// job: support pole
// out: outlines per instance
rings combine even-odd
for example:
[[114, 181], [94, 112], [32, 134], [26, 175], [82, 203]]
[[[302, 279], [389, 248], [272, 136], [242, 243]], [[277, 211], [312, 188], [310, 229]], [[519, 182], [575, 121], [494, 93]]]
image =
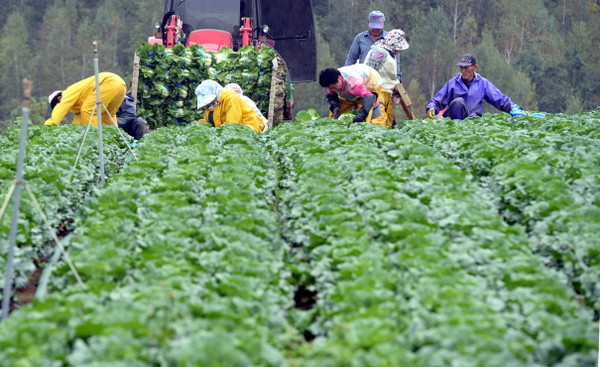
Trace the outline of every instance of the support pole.
[[411, 120], [416, 120], [416, 117], [413, 112], [411, 107], [413, 103], [412, 102], [407, 92], [403, 86], [401, 82], [397, 87], [396, 87], [400, 96], [400, 103], [407, 117]]
[[20, 200], [23, 187], [23, 169], [25, 157], [28, 122], [30, 109], [30, 96], [33, 83], [27, 79], [23, 80], [24, 94], [22, 106], [22, 117], [20, 133], [20, 139], [18, 156], [15, 180], [15, 188], [13, 194], [13, 206], [12, 217], [9, 235], [9, 241], [8, 256], [6, 264], [4, 288], [3, 289], [2, 309], [0, 317], [0, 321], [5, 320], [8, 316], [9, 312], [12, 288], [13, 265], [19, 214], [20, 214]]
[[84, 143], [90, 128], [91, 122], [91, 121], [96, 110], [96, 106], [94, 106], [85, 130], [82, 139], [81, 139], [77, 154], [74, 164], [73, 168], [77, 168], [78, 162], [80, 158]]
[[272, 75], [270, 89], [268, 109], [268, 120], [267, 124], [270, 129], [275, 125], [274, 117], [275, 111], [275, 103], [277, 91], [277, 72], [279, 65], [277, 61], [277, 56], [272, 61]]
[[98, 62], [98, 52], [97, 41], [93, 41], [94, 50], [94, 54], [93, 59], [95, 78], [96, 102], [97, 126], [98, 130], [98, 145], [99, 155], [100, 177], [100, 186], [104, 185], [105, 181], [105, 161], [103, 147], [103, 137], [102, 114], [103, 111], [102, 106], [102, 102], [100, 96], [99, 69]]
[[134, 55], [133, 68], [132, 78], [131, 89], [130, 93], [134, 100], [133, 103], [135, 108], [137, 105], [137, 94], [138, 92], [139, 74], [140, 58], [136, 51]]

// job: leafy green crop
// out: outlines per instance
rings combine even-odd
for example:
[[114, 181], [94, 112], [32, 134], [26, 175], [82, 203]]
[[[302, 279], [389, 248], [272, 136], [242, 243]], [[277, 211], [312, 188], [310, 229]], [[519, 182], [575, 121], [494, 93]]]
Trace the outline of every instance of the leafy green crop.
[[[24, 178], [38, 201], [51, 226], [57, 230], [68, 231], [79, 207], [96, 186], [99, 178], [96, 129], [91, 130], [83, 147], [81, 156], [77, 169], [73, 166], [85, 127], [77, 125], [33, 126], [28, 129], [28, 140], [24, 173]], [[33, 205], [27, 193], [23, 190], [21, 203], [17, 242], [14, 283], [16, 288], [22, 288], [28, 285], [28, 276], [36, 270], [35, 262], [46, 258], [53, 252], [52, 237], [46, 229], [41, 217]], [[3, 148], [0, 154], [0, 189], [3, 201], [15, 175], [19, 138], [19, 130], [15, 128], [9, 131], [8, 135], [0, 137], [0, 142]], [[111, 176], [119, 170], [126, 155], [126, 146], [115, 129], [104, 129], [104, 146], [107, 166], [105, 172], [107, 176]], [[3, 241], [7, 241], [12, 209], [11, 204], [0, 226], [0, 231], [3, 235]], [[0, 268], [4, 269], [7, 247], [0, 246]], [[0, 275], [0, 287], [4, 284], [4, 271]]]
[[596, 235], [600, 230], [600, 154], [598, 137], [600, 130], [600, 110], [574, 116], [548, 115], [546, 119], [526, 118], [510, 118], [505, 115], [492, 115], [480, 119], [460, 121], [440, 120], [427, 124], [415, 123], [404, 126], [402, 132], [429, 144], [478, 178], [494, 199], [497, 210], [508, 222], [522, 225], [527, 229], [531, 250], [541, 254], [546, 264], [563, 272], [577, 294], [581, 295], [582, 300], [594, 308], [597, 315], [600, 311], [600, 289], [597, 281], [600, 277], [600, 238]]
[[317, 339], [300, 349], [297, 364], [304, 366], [338, 365], [505, 366], [553, 365], [560, 361], [566, 365], [590, 364], [596, 359], [596, 330], [589, 311], [579, 305], [575, 296], [558, 274], [545, 268], [529, 249], [527, 238], [520, 228], [507, 225], [496, 215], [494, 203], [469, 175], [444, 158], [435, 150], [408, 138], [396, 130], [389, 131], [365, 124], [347, 125], [341, 122], [324, 119], [297, 126], [285, 125], [271, 132], [269, 144], [283, 169], [280, 211], [285, 218], [283, 236], [294, 244], [290, 266], [296, 281], [318, 293], [318, 302], [311, 314], [308, 329]]
[[186, 124], [199, 119], [194, 92], [196, 87], [205, 79], [212, 79], [224, 86], [229, 83], [238, 83], [243, 89], [245, 94], [255, 101], [260, 110], [266, 114], [270, 89], [272, 61], [276, 54], [273, 49], [248, 46], [235, 52], [229, 48], [225, 48], [215, 53], [205, 51], [199, 44], [187, 48], [179, 44], [170, 49], [158, 44], [142, 44], [137, 51], [140, 61], [138, 96], [138, 113], [147, 119], [152, 129], [162, 126], [181, 124]]
[[548, 115], [543, 127], [532, 120], [490, 116], [475, 120], [414, 122], [397, 129], [320, 118], [307, 110], [301, 122], [282, 124], [272, 129], [266, 142], [242, 125], [213, 128], [206, 124], [160, 128], [139, 142], [136, 162], [130, 161], [82, 206], [76, 230], [69, 238], [70, 254], [88, 287], [81, 290], [64, 264], [55, 272], [51, 295], [13, 313], [0, 327], [0, 359], [7, 365], [82, 365], [173, 366], [178, 365], [281, 366], [585, 366], [597, 363], [598, 331], [594, 302], [599, 256], [595, 242], [598, 220], [598, 144], [586, 134], [594, 130], [577, 115], [570, 126], [565, 116]]

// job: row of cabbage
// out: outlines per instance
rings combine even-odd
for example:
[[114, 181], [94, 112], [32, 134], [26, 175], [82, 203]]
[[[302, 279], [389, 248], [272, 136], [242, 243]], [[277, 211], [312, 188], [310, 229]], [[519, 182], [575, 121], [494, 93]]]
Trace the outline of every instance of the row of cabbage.
[[[83, 138], [85, 127], [74, 125], [67, 126], [33, 126], [29, 128], [24, 171], [24, 178], [39, 204], [52, 229], [65, 232], [70, 231], [70, 222], [75, 217], [77, 209], [96, 186], [99, 180], [97, 137], [95, 129], [91, 129], [81, 150], [78, 166], [74, 166], [80, 144]], [[18, 227], [17, 244], [15, 251], [14, 285], [17, 290], [28, 286], [30, 276], [53, 251], [52, 235], [47, 229], [41, 216], [27, 192], [23, 189]], [[12, 129], [0, 137], [0, 191], [3, 203], [9, 193], [15, 174], [19, 143], [19, 129]], [[118, 171], [123, 161], [127, 157], [125, 144], [116, 129], [105, 129], [104, 138], [104, 145], [106, 156], [106, 175], [111, 175]], [[9, 204], [0, 225], [0, 231], [3, 235], [2, 242], [7, 243], [13, 204]], [[0, 290], [4, 284], [5, 268], [8, 246], [0, 246]]]
[[285, 310], [293, 306], [293, 292], [283, 260], [287, 247], [278, 234], [278, 218], [274, 209], [278, 170], [254, 132], [239, 124], [216, 129], [201, 124], [188, 128], [162, 128], [144, 138], [137, 147], [139, 161], [130, 163], [119, 175], [114, 176], [85, 209], [85, 219], [79, 223], [70, 245], [72, 258], [87, 286], [84, 290], [75, 283], [65, 267], [56, 273], [53, 294], [14, 314], [0, 326], [0, 360], [12, 366], [27, 361], [33, 365], [114, 366], [216, 366], [284, 365], [283, 345], [298, 344], [302, 340], [286, 320]]
[[[493, 193], [436, 150], [396, 130], [324, 119], [306, 123], [286, 124], [273, 129], [266, 145], [244, 126], [235, 125], [214, 129], [206, 125], [159, 129], [139, 142], [137, 162], [131, 162], [85, 205], [75, 233], [70, 238], [71, 255], [87, 286], [82, 290], [64, 265], [55, 275], [52, 294], [15, 313], [0, 325], [0, 360], [10, 365], [177, 366], [181, 365], [274, 366], [577, 366], [593, 364], [597, 357], [597, 326], [560, 273], [545, 267], [537, 254], [532, 253], [524, 228], [501, 221]], [[308, 311], [293, 307], [297, 288], [306, 289], [316, 302]]]
[[256, 102], [258, 107], [266, 115], [268, 108], [273, 63], [276, 53], [273, 49], [249, 46], [242, 48], [236, 52], [229, 48], [225, 48], [217, 52], [207, 52], [199, 45], [193, 45], [188, 48], [179, 44], [170, 49], [160, 44], [151, 45], [143, 42], [136, 52], [140, 59], [138, 93], [139, 100], [137, 107], [139, 115], [147, 119], [151, 129], [169, 125], [186, 124], [199, 119], [194, 91], [201, 81], [208, 79], [215, 80], [224, 86], [230, 83], [238, 83], [246, 95]]
[[600, 114], [600, 110], [574, 116], [550, 115], [545, 119], [527, 118], [511, 118], [504, 115], [493, 115], [481, 119], [464, 121], [440, 120], [430, 124], [415, 123], [404, 126], [402, 132], [432, 146], [458, 165], [472, 174], [495, 200], [495, 206], [507, 222], [522, 225], [527, 231], [531, 250], [542, 255], [547, 265], [561, 271], [584, 302], [595, 310], [597, 320], [600, 310], [600, 236]]
[[396, 130], [385, 130], [369, 125], [347, 125], [323, 120], [300, 126], [286, 125], [275, 131], [270, 146], [282, 168], [281, 210], [285, 237], [292, 245], [294, 276], [318, 294], [316, 307], [307, 314], [305, 323], [316, 338], [299, 351], [299, 366], [571, 366], [592, 365], [596, 361], [597, 332], [588, 309], [581, 306], [560, 275], [544, 267], [539, 258], [531, 253], [525, 234], [519, 228], [507, 225], [496, 213], [494, 203], [469, 175], [441, 156], [435, 149], [419, 143]]

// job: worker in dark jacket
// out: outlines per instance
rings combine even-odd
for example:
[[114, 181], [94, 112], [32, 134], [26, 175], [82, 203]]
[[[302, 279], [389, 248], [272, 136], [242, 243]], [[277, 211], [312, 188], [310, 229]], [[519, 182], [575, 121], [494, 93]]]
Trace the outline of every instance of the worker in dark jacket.
[[440, 111], [444, 111], [441, 117], [448, 117], [461, 120], [466, 118], [477, 117], [481, 117], [483, 112], [483, 102], [484, 100], [499, 110], [509, 113], [513, 116], [520, 115], [525, 115], [524, 111], [517, 105], [512, 103], [511, 99], [500, 91], [497, 87], [485, 78], [476, 73], [477, 67], [475, 56], [468, 54], [464, 54], [456, 65], [460, 67], [460, 72], [447, 82], [432, 98], [426, 107], [427, 115], [431, 118], [435, 117]]
[[[72, 85], [63, 90], [59, 90], [52, 93], [49, 97], [49, 103], [52, 111], [51, 116], [45, 123], [45, 125], [53, 125], [61, 123], [61, 122], [68, 112], [75, 113], [73, 124], [86, 125], [90, 122], [95, 126], [97, 125], [97, 113], [92, 114], [96, 106], [96, 99], [95, 76], [91, 76]], [[117, 124], [117, 119], [115, 113], [121, 104], [125, 96], [126, 90], [126, 85], [122, 78], [114, 73], [106, 72], [99, 73], [100, 98], [103, 104], [102, 119], [103, 124]]]
[[[358, 63], [364, 63], [367, 54], [375, 43], [383, 39], [388, 33], [384, 31], [385, 19], [385, 15], [379, 11], [373, 11], [369, 14], [368, 23], [368, 30], [362, 32], [355, 36], [350, 48], [344, 65], [346, 66]], [[400, 69], [400, 55], [396, 54], [394, 57], [396, 61], [396, 69], [397, 79], [402, 83], [402, 75]]]
[[144, 118], [137, 116], [136, 109], [134, 102], [134, 98], [130, 95], [126, 95], [116, 114], [119, 128], [122, 128], [125, 132], [131, 136], [137, 141], [141, 139], [147, 133], [148, 123]]

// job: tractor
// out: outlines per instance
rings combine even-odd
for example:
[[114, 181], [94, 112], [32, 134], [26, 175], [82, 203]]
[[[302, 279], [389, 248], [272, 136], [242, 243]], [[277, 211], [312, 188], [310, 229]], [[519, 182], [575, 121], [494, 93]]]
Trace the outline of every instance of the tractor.
[[[311, 0], [166, 0], [164, 15], [161, 21], [155, 23], [155, 34], [147, 39], [149, 44], [159, 43], [170, 49], [179, 43], [187, 47], [197, 44], [201, 46], [208, 52], [217, 52], [227, 48], [237, 51], [247, 46], [259, 48], [267, 47], [276, 50], [280, 71], [272, 74], [282, 80], [274, 80], [270, 90], [269, 103], [268, 120], [271, 125], [276, 125], [282, 121], [293, 119], [293, 102], [292, 83], [316, 81], [316, 35]], [[134, 68], [134, 82], [136, 77]]]

